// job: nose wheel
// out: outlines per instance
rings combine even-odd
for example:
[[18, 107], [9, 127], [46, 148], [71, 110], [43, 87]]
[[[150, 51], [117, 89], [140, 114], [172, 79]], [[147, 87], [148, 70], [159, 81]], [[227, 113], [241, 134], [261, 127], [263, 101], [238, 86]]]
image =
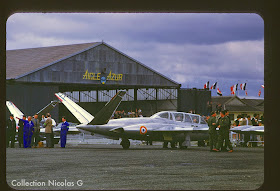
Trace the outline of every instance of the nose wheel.
[[129, 149], [130, 145], [130, 141], [127, 139], [122, 139], [121, 143], [119, 144], [122, 145], [123, 149]]

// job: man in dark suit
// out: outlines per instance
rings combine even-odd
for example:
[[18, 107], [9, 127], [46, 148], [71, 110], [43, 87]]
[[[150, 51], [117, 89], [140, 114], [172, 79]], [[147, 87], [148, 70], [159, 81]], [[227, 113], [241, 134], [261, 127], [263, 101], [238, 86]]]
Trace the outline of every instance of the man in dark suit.
[[40, 122], [38, 118], [38, 114], [35, 114], [33, 118], [32, 117], [32, 121], [34, 125], [34, 130], [32, 138], [31, 145], [36, 148], [38, 144], [38, 143], [40, 140], [39, 134], [40, 132]]
[[[19, 147], [21, 148], [23, 145], [23, 134], [24, 122], [23, 121], [19, 121], [18, 126], [18, 137]], [[26, 120], [26, 116], [23, 116], [22, 119]]]
[[6, 131], [6, 147], [9, 147], [10, 140], [11, 142], [11, 148], [14, 148], [15, 139], [16, 129], [16, 123], [12, 114], [11, 114], [9, 119], [6, 122], [7, 126]]

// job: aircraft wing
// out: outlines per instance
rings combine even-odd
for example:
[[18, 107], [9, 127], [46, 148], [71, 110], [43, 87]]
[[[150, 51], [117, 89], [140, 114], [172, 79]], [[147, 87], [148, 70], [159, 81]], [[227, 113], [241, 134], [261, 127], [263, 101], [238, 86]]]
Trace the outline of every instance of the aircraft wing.
[[23, 114], [24, 115], [13, 103], [14, 102], [8, 101], [6, 101], [6, 105], [10, 112], [10, 113], [14, 115], [14, 118], [17, 124], [18, 124], [19, 120], [18, 121], [17, 116], [18, 118], [22, 118]]
[[245, 133], [254, 134], [260, 135], [264, 134], [264, 126], [253, 126], [242, 130], [241, 133]]
[[244, 126], [240, 126], [229, 129], [232, 131], [240, 134], [244, 134], [248, 133], [249, 134], [256, 134], [260, 135], [264, 134], [264, 126], [255, 126], [248, 125]]
[[82, 124], [87, 124], [91, 122], [94, 118], [93, 116], [77, 104], [69, 98], [64, 94], [59, 92], [60, 93], [55, 93], [55, 95], [68, 109], [79, 121]]

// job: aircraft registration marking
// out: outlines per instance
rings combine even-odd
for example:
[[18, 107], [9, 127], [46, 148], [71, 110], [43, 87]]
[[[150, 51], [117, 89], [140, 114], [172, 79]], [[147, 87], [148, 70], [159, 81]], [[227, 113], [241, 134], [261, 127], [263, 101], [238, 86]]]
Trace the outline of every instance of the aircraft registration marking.
[[145, 135], [147, 132], [147, 128], [145, 126], [141, 126], [140, 129], [140, 134]]

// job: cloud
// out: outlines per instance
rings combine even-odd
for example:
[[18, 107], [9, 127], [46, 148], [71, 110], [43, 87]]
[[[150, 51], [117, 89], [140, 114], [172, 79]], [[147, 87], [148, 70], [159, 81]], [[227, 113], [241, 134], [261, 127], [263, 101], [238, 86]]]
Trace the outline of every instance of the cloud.
[[108, 41], [113, 41], [113, 39], [143, 42], [162, 42], [180, 44], [184, 44], [188, 43], [195, 44], [212, 44], [223, 43], [228, 41], [259, 40], [263, 38], [264, 32], [264, 26], [262, 18], [256, 14], [230, 14], [182, 13], [114, 13], [72, 14], [67, 13], [61, 14], [56, 13], [50, 14], [25, 14], [21, 13], [12, 15], [8, 20], [7, 24], [8, 34], [8, 39], [13, 38], [13, 34], [17, 32], [19, 28], [22, 33], [32, 32], [38, 34], [46, 36], [55, 36], [58, 38], [70, 39], [74, 40], [87, 39], [87, 40], [96, 39]]
[[264, 72], [264, 24], [262, 18], [255, 14], [205, 14], [167, 13], [163, 14], [157, 13], [147, 13], [143, 14], [137, 13], [98, 13], [92, 14], [88, 13], [80, 14], [36, 14], [14, 14], [8, 19], [7, 26], [7, 49], [27, 48], [91, 42], [99, 42], [103, 40], [110, 45], [168, 77], [182, 84], [183, 87], [193, 87], [202, 88], [205, 81], [219, 81], [220, 89], [227, 89], [228, 84], [233, 84], [237, 81], [246, 81], [252, 85], [252, 89], [257, 89], [259, 83], [263, 84]]
[[[252, 80], [262, 79], [264, 75], [264, 40], [258, 40], [256, 41], [237, 41], [211, 45], [178, 44], [160, 43], [149, 44], [150, 48], [139, 50], [140, 51], [131, 49], [129, 54], [133, 54], [136, 59], [164, 74], [170, 74], [170, 76], [175, 73], [184, 75], [192, 76], [192, 80], [197, 77], [207, 79], [207, 78], [218, 79], [224, 77], [231, 79], [241, 78], [246, 79], [254, 79]], [[143, 45], [139, 44], [137, 45], [141, 46]]]

